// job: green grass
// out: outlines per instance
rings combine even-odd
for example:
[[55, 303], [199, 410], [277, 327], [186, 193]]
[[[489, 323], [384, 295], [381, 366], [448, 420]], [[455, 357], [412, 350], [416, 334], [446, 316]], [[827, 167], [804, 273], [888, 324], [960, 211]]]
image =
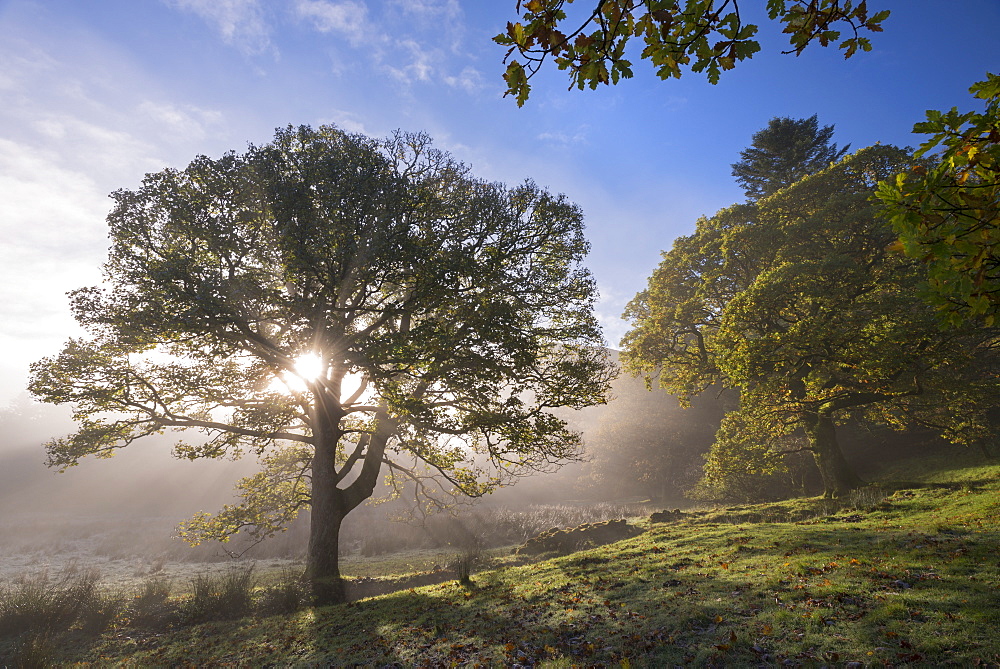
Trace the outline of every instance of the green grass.
[[45, 650], [54, 663], [83, 662], [140, 666], [187, 665], [465, 665], [507, 666], [517, 663], [556, 667], [602, 665], [650, 667], [684, 664], [703, 666], [883, 664], [920, 666], [990, 664], [1000, 663], [1000, 609], [996, 606], [1000, 575], [1000, 545], [996, 519], [1000, 513], [1000, 466], [968, 464], [927, 475], [926, 468], [904, 471], [906, 484], [884, 483], [877, 493], [858, 498], [855, 508], [835, 508], [819, 498], [696, 512], [678, 523], [657, 525], [633, 539], [528, 565], [501, 568], [475, 574], [469, 587], [454, 581], [398, 592], [342, 606], [300, 610], [291, 614], [204, 623], [153, 636], [114, 626], [83, 642], [79, 637], [54, 639]]

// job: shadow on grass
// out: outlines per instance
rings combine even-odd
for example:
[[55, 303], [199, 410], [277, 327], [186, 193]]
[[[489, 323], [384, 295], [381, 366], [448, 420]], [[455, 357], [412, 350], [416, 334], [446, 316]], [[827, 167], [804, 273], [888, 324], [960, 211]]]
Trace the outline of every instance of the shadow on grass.
[[[657, 524], [633, 539], [537, 563], [473, 575], [471, 586], [462, 586], [441, 573], [434, 584], [396, 582], [408, 589], [347, 604], [277, 616], [208, 623], [178, 631], [163, 638], [104, 639], [85, 648], [88, 659], [159, 665], [448, 666], [452, 665], [535, 666], [542, 664], [661, 666], [679, 664], [714, 666], [874, 664], [917, 665], [996, 663], [1000, 658], [1000, 617], [995, 607], [1000, 571], [996, 553], [1000, 535], [993, 527], [966, 523], [956, 516], [925, 522], [922, 514], [939, 502], [933, 492], [889, 499], [889, 508], [822, 518], [809, 523], [701, 524], [693, 518], [674, 524]], [[966, 500], [979, 500], [974, 521], [988, 520], [993, 497], [957, 496], [948, 514], [966, 513]]]
[[[583, 665], [657, 666], [690, 663], [706, 666], [849, 662], [892, 664], [995, 661], [1000, 655], [996, 634], [995, 585], [979, 571], [971, 581], [967, 572], [982, 561], [981, 553], [994, 550], [1000, 537], [995, 532], [959, 537], [909, 532], [883, 533], [847, 527], [801, 526], [763, 535], [741, 528], [718, 528], [729, 553], [707, 554], [681, 540], [643, 537], [616, 546], [597, 549], [507, 571], [478, 574], [469, 589], [452, 582], [316, 611], [312, 623], [302, 630], [300, 653], [284, 661], [387, 666], [443, 666], [481, 663], [489, 666], [536, 665], [549, 661]], [[767, 556], [751, 548], [764, 539], [769, 547]]]
[[920, 664], [995, 662], [1000, 656], [995, 608], [996, 550], [1000, 536], [995, 530], [956, 534], [839, 524], [718, 526], [662, 526], [634, 539], [529, 565], [477, 574], [468, 588], [451, 580], [343, 605], [300, 611], [290, 615], [207, 623], [157, 639], [108, 640], [90, 648], [90, 657], [141, 664], [378, 666], [523, 665], [555, 664], [656, 666], [691, 663], [701, 666], [861, 663]]

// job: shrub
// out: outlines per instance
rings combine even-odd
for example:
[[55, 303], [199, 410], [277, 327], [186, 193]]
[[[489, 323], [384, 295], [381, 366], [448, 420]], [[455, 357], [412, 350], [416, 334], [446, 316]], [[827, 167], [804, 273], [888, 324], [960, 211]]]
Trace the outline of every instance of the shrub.
[[105, 611], [111, 606], [98, 590], [99, 573], [95, 570], [79, 570], [71, 567], [59, 580], [53, 580], [46, 571], [33, 575], [22, 576], [11, 585], [0, 590], [0, 636], [18, 636], [27, 632], [40, 633], [67, 629], [80, 619], [89, 625], [100, 618], [106, 617]]
[[48, 635], [43, 632], [25, 633], [13, 644], [12, 665], [21, 669], [44, 669], [52, 666], [52, 645]]
[[308, 592], [301, 573], [286, 569], [282, 573], [278, 581], [264, 587], [261, 593], [258, 609], [263, 615], [275, 615], [292, 613], [302, 607], [308, 598]]
[[77, 623], [84, 632], [90, 634], [98, 634], [106, 630], [127, 608], [127, 594], [121, 588], [109, 589], [95, 587], [88, 597], [80, 602], [80, 607], [77, 614]]
[[171, 592], [172, 584], [168, 579], [160, 577], [152, 577], [144, 581], [139, 589], [133, 596], [130, 609], [132, 623], [139, 626], [156, 628], [165, 626], [172, 618], [176, 608], [168, 604], [168, 598]]
[[244, 566], [238, 566], [216, 575], [200, 574], [193, 581], [192, 595], [183, 606], [182, 615], [186, 621], [194, 623], [212, 620], [222, 620], [239, 618], [249, 614], [253, 607], [253, 591], [256, 582], [254, 564], [250, 563]]
[[482, 543], [477, 540], [471, 540], [457, 556], [449, 563], [449, 567], [455, 572], [458, 580], [463, 585], [468, 586], [472, 584], [471, 577], [474, 569], [482, 554]]

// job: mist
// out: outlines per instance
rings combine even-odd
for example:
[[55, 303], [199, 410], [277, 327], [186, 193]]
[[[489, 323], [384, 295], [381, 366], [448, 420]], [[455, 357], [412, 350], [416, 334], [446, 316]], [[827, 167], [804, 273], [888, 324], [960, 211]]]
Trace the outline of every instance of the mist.
[[[349, 515], [344, 525], [341, 552], [348, 559], [412, 551], [437, 551], [430, 564], [447, 561], [449, 553], [474, 545], [494, 548], [519, 545], [538, 532], [582, 522], [675, 507], [685, 508], [704, 503], [695, 492], [722, 416], [739, 401], [732, 392], [705, 392], [686, 409], [660, 389], [647, 390], [643, 381], [623, 374], [614, 381], [609, 403], [577, 411], [561, 411], [558, 415], [583, 435], [584, 447], [578, 458], [550, 471], [523, 477], [477, 500], [456, 495], [449, 509], [418, 509], [410, 489], [393, 500], [389, 486], [381, 486], [370, 501]], [[147, 437], [105, 459], [89, 457], [63, 472], [45, 466], [45, 441], [70, 433], [74, 426], [67, 408], [36, 404], [23, 397], [0, 413], [0, 536], [9, 579], [22, 567], [84, 557], [99, 558], [106, 568], [114, 560], [131, 564], [169, 561], [215, 564], [241, 559], [279, 559], [300, 563], [308, 540], [308, 511], [301, 513], [286, 532], [258, 544], [241, 535], [226, 545], [210, 542], [193, 548], [175, 535], [178, 523], [201, 511], [213, 513], [236, 500], [233, 491], [236, 481], [259, 470], [254, 458], [188, 461], [175, 458], [170, 452], [178, 433]], [[906, 456], [934, 453], [950, 446], [929, 431], [912, 430], [901, 434], [856, 423], [844, 430], [844, 451], [863, 476], [875, 476], [888, 464]], [[789, 454], [788, 475], [760, 493], [774, 498], [795, 494], [817, 494], [821, 485], [809, 457]]]
[[[168, 433], [144, 438], [105, 459], [88, 457], [63, 472], [46, 466], [45, 442], [74, 431], [69, 409], [34, 403], [24, 397], [0, 413], [0, 531], [9, 578], [14, 564], [32, 565], [32, 560], [14, 560], [15, 554], [33, 556], [34, 563], [56, 564], [61, 559], [99, 558], [106, 570], [111, 562], [146, 563], [165, 561], [220, 563], [238, 558], [301, 560], [307, 543], [308, 511], [300, 515], [287, 531], [258, 545], [239, 535], [228, 544], [208, 543], [193, 548], [176, 536], [177, 525], [199, 511], [214, 512], [237, 501], [232, 492], [236, 481], [259, 470], [254, 458], [188, 461], [174, 458], [170, 449], [180, 434]], [[360, 557], [412, 550], [455, 551], [472, 544], [493, 547], [519, 545], [538, 532], [586, 521], [621, 516], [626, 508], [646, 511], [661, 503], [684, 504], [684, 487], [696, 478], [691, 461], [707, 448], [714, 427], [698, 409], [685, 410], [661, 393], [648, 393], [640, 380], [621, 375], [615, 382], [609, 404], [558, 414], [583, 435], [584, 448], [577, 459], [549, 472], [526, 476], [478, 500], [455, 496], [453, 506], [430, 513], [415, 506], [411, 490], [392, 500], [388, 486], [377, 489], [372, 501], [350, 514], [343, 527], [342, 555]], [[664, 458], [665, 465], [641, 482], [634, 475], [634, 463], [609, 441], [625, 422], [643, 434], [645, 448], [655, 449], [660, 434], [663, 453], [686, 452], [685, 457]], [[507, 517], [513, 512], [532, 518], [518, 525]], [[628, 443], [637, 443], [632, 433], [620, 435]]]

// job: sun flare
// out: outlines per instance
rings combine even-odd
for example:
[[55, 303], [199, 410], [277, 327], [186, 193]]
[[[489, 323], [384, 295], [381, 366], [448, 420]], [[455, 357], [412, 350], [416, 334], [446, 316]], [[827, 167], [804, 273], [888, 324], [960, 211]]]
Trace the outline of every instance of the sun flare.
[[314, 353], [306, 353], [297, 357], [294, 362], [293, 367], [295, 375], [303, 381], [308, 382], [316, 380], [323, 376], [326, 371], [326, 366], [321, 355]]
[[[272, 391], [295, 394], [303, 393], [309, 390], [310, 383], [326, 376], [328, 369], [328, 365], [319, 354], [311, 352], [302, 354], [295, 359], [291, 370], [286, 371], [275, 377], [267, 389]], [[370, 400], [373, 395], [373, 390], [364, 381], [364, 376], [356, 372], [349, 372], [344, 375], [341, 385], [341, 401], [346, 401], [357, 393], [358, 397], [353, 399], [355, 403]]]

